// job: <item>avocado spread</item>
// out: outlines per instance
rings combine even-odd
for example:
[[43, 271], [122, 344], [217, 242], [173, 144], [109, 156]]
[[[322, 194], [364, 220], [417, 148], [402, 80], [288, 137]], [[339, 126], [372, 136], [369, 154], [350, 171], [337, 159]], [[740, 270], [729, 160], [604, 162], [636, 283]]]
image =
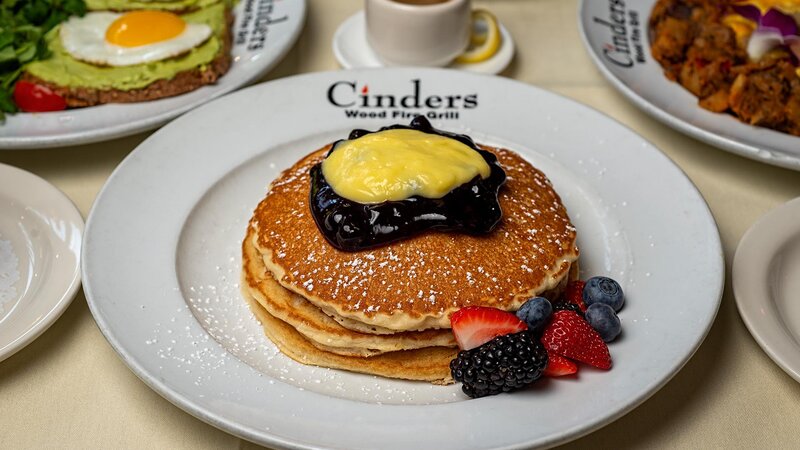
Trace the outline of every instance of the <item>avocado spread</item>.
[[220, 2], [220, 0], [84, 0], [88, 10], [113, 10], [118, 11], [144, 9], [154, 9], [172, 11], [180, 11], [201, 8]]
[[[204, 67], [213, 61], [222, 47], [223, 36], [226, 32], [225, 3], [220, 3], [180, 16], [188, 22], [204, 23], [210, 26], [214, 33], [206, 42], [181, 56], [151, 63], [120, 67], [99, 66], [82, 62], [69, 55], [63, 47], [59, 35], [59, 26], [49, 32], [46, 38], [52, 54], [50, 58], [32, 63], [25, 68], [28, 73], [45, 81], [62, 86], [77, 88], [114, 89], [123, 91], [143, 88], [159, 79], [170, 79], [181, 72]], [[111, 3], [117, 0], [104, 0]]]

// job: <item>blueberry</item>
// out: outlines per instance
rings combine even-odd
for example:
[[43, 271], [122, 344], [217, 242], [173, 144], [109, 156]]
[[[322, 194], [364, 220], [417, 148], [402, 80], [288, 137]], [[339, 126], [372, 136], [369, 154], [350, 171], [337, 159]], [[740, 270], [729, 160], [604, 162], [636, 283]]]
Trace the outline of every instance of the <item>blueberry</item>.
[[624, 303], [624, 296], [621, 286], [614, 280], [606, 277], [598, 276], [587, 279], [582, 295], [583, 301], [587, 307], [595, 303], [603, 303], [612, 307], [615, 311], [619, 311], [622, 307]]
[[612, 307], [603, 303], [595, 303], [587, 307], [585, 314], [585, 319], [598, 333], [604, 342], [611, 342], [621, 333], [621, 323], [616, 313]]
[[526, 323], [531, 330], [540, 330], [545, 326], [553, 310], [551, 303], [545, 297], [535, 297], [525, 302], [522, 306], [516, 313], [517, 317]]

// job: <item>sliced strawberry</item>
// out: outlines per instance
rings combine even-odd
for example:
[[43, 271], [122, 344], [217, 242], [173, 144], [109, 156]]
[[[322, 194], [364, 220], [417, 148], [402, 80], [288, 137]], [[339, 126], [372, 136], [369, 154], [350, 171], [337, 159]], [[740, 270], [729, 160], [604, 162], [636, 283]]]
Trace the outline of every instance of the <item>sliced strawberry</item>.
[[526, 330], [528, 326], [513, 314], [495, 308], [473, 306], [460, 309], [450, 316], [451, 326], [457, 343], [462, 350], [469, 350], [477, 347], [499, 336]]
[[550, 352], [606, 370], [611, 368], [612, 362], [607, 346], [597, 332], [583, 319], [576, 313], [572, 311], [555, 311], [550, 323], [544, 330], [541, 341], [545, 348]]
[[556, 377], [574, 374], [578, 371], [578, 367], [575, 363], [568, 359], [555, 353], [548, 351], [548, 363], [543, 373], [545, 376], [552, 377]]
[[584, 281], [577, 280], [575, 281], [568, 282], [563, 295], [563, 300], [567, 302], [576, 304], [580, 307], [581, 311], [585, 312], [586, 306], [583, 301], [582, 295], [586, 282]]

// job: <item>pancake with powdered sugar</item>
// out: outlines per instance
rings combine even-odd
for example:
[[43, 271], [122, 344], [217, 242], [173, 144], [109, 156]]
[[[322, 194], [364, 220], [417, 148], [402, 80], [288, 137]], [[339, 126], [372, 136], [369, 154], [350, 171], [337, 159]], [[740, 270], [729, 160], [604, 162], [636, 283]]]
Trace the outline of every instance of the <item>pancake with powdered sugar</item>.
[[514, 311], [532, 296], [545, 294], [553, 298], [561, 292], [579, 255], [575, 230], [558, 195], [545, 175], [513, 151], [480, 146], [496, 155], [507, 176], [506, 184], [500, 189], [499, 198], [503, 213], [502, 222], [490, 234], [477, 236], [454, 232], [428, 232], [384, 246], [355, 252], [337, 250], [328, 243], [317, 228], [309, 208], [310, 168], [323, 159], [329, 149], [329, 145], [303, 158], [274, 181], [265, 197], [256, 208], [250, 224], [256, 235], [254, 243], [267, 268], [280, 285], [302, 297], [345, 326], [346, 322], [364, 324], [362, 332], [372, 326], [390, 330], [408, 331], [450, 327], [449, 315], [465, 306], [485, 306]]

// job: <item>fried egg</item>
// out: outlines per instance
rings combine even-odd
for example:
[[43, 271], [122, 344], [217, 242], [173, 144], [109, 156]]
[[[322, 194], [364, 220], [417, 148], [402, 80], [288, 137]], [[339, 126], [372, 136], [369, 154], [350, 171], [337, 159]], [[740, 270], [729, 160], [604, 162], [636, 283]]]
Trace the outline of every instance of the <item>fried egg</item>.
[[213, 34], [209, 25], [188, 23], [178, 15], [164, 11], [141, 10], [122, 14], [109, 12], [92, 12], [80, 17], [72, 17], [61, 25], [60, 34], [61, 43], [67, 52], [76, 59], [98, 65], [115, 66], [127, 66], [158, 61], [184, 54], [206, 41]]

